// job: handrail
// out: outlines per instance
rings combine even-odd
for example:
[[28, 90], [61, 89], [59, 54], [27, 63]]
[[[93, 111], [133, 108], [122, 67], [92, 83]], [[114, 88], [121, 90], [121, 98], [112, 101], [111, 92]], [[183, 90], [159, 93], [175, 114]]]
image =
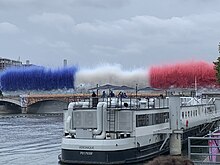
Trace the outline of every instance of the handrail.
[[[215, 135], [215, 133], [211, 134], [207, 134], [210, 136], [208, 137], [188, 137], [188, 158], [191, 159], [196, 165], [196, 163], [201, 164], [220, 164], [219, 158], [220, 156], [220, 146], [218, 146], [220, 141], [220, 137], [220, 135]], [[219, 136], [219, 137], [212, 137], [214, 136]], [[214, 146], [212, 146], [212, 145], [214, 141]], [[196, 143], [192, 143], [196, 141], [197, 143], [195, 144]], [[199, 141], [201, 143], [198, 143]], [[218, 160], [217, 158], [218, 156]]]

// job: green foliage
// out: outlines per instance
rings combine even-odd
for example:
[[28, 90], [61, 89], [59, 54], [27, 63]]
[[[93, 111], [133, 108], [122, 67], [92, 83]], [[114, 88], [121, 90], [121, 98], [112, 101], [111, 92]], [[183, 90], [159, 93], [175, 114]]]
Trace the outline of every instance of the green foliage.
[[216, 71], [216, 75], [218, 83], [220, 83], [220, 56], [219, 58], [218, 56], [217, 61], [213, 62], [214, 64], [214, 68]]

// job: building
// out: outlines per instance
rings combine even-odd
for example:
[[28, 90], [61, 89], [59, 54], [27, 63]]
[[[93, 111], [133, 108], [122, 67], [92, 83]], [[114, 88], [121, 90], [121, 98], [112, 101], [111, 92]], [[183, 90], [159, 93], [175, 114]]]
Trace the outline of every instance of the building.
[[31, 64], [29, 60], [28, 61], [27, 59], [25, 64], [22, 64], [22, 62], [18, 60], [18, 61], [5, 58], [1, 58], [0, 56], [0, 71], [1, 71], [7, 68], [12, 67], [16, 67], [14, 66], [21, 67], [21, 66], [26, 67], [33, 66], [33, 64]]
[[31, 64], [29, 60], [28, 61], [27, 59], [25, 64], [22, 64], [22, 66], [27, 67], [33, 66], [35, 65]]
[[0, 58], [0, 70], [3, 70], [9, 67], [16, 66], [22, 66], [22, 62], [20, 61], [13, 60], [5, 58]]

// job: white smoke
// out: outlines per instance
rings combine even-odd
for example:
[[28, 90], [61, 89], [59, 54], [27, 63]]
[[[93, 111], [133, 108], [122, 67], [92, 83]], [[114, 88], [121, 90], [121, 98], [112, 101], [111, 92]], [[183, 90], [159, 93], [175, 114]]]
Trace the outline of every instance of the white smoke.
[[97, 84], [102, 85], [109, 84], [122, 86], [123, 85], [134, 87], [135, 87], [137, 83], [138, 87], [139, 88], [149, 86], [149, 82], [148, 73], [147, 69], [139, 68], [140, 69], [135, 69], [128, 71], [122, 70], [121, 66], [119, 65], [111, 65], [107, 64], [95, 68], [93, 69], [80, 69], [76, 74], [75, 80], [75, 84], [76, 88], [87, 88], [96, 87]]

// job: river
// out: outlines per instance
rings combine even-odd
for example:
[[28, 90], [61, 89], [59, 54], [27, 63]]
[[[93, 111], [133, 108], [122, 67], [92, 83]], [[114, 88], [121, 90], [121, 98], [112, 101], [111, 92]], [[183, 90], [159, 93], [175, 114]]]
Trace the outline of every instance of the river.
[[54, 165], [58, 165], [58, 158], [57, 158], [61, 151], [61, 141], [63, 130], [62, 115], [56, 116], [29, 115], [25, 115], [24, 117], [16, 117], [16, 115], [6, 115], [10, 118], [0, 118], [0, 164], [3, 165], [49, 165], [47, 164]]

